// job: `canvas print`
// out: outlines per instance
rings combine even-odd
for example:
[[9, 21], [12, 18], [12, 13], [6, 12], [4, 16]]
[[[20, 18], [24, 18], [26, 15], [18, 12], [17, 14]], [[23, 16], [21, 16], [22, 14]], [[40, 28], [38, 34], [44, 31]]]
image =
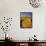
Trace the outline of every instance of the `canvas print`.
[[23, 28], [32, 28], [32, 12], [20, 12], [20, 27]]

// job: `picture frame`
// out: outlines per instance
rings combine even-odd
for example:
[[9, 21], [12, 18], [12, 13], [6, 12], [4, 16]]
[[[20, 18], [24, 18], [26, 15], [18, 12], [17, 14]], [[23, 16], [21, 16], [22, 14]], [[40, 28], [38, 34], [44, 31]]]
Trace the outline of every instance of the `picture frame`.
[[20, 12], [20, 28], [32, 28], [32, 12]]

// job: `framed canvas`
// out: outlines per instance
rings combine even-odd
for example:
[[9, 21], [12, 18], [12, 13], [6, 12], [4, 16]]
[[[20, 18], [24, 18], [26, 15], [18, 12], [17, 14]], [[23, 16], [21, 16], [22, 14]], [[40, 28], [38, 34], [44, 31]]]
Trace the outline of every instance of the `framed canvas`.
[[20, 28], [32, 28], [32, 12], [20, 12]]

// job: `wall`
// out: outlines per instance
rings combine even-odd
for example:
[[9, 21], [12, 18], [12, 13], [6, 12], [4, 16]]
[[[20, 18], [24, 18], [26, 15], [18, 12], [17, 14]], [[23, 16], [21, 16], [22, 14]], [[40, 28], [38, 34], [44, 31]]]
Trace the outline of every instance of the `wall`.
[[[0, 0], [0, 18], [5, 16], [8, 17], [12, 17], [13, 18], [12, 22], [13, 20], [12, 25], [10, 29], [10, 31], [8, 31], [9, 36], [13, 38], [13, 39], [20, 40], [28, 40], [30, 36], [31, 38], [35, 33], [37, 35], [37, 39], [42, 40], [46, 39], [45, 38], [45, 33], [46, 35], [45, 30], [45, 17], [46, 13], [45, 15], [46, 9], [45, 10], [44, 6], [45, 8], [44, 3], [43, 5], [44, 7], [41, 8], [42, 7], [38, 8], [35, 8], [31, 7], [28, 0]], [[33, 13], [33, 19], [32, 17], [33, 21], [33, 27], [30, 29], [21, 29], [20, 26], [20, 12], [28, 12], [28, 11]], [[4, 35], [3, 31], [0, 31], [0, 35], [2, 35], [2, 32]], [[4, 37], [0, 36], [0, 39], [4, 39]]]

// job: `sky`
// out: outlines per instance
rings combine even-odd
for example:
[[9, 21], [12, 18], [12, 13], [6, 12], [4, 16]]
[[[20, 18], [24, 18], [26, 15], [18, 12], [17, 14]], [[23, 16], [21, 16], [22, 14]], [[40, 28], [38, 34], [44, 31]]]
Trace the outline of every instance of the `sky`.
[[27, 16], [32, 16], [32, 12], [20, 12], [20, 17]]

